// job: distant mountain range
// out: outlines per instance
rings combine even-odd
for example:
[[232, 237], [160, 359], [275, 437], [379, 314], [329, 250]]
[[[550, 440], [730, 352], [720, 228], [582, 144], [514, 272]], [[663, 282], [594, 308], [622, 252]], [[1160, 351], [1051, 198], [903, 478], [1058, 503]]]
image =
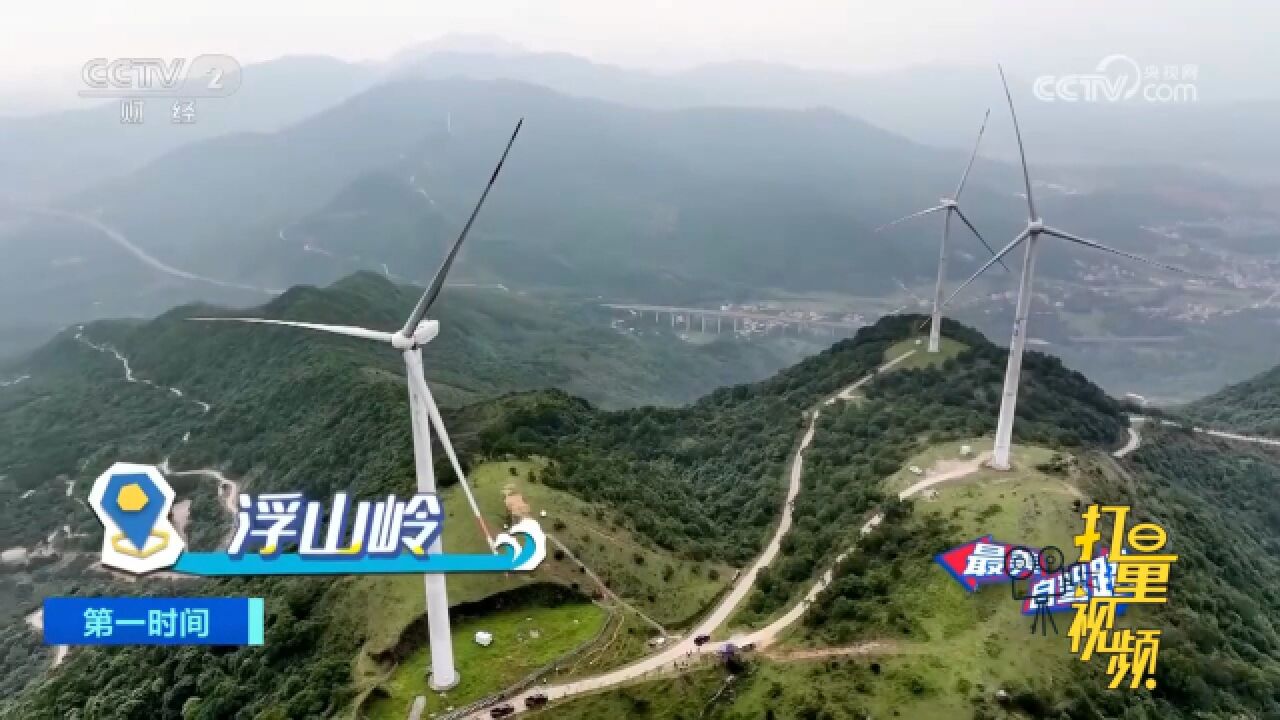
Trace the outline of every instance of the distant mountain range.
[[303, 119], [372, 84], [381, 75], [375, 68], [321, 56], [296, 56], [244, 67], [242, 87], [227, 98], [197, 100], [194, 124], [171, 123], [172, 99], [160, 98], [146, 100], [142, 125], [122, 125], [119, 101], [84, 100], [85, 108], [32, 116], [0, 117], [0, 200], [46, 201], [87, 188], [108, 179], [128, 174], [168, 152], [183, 145], [230, 133], [270, 132]]
[[[516, 118], [527, 117], [526, 129], [459, 266], [460, 278], [497, 279], [524, 287], [556, 288], [580, 295], [675, 300], [722, 298], [758, 288], [848, 287], [860, 277], [882, 290], [894, 287], [880, 270], [891, 264], [905, 274], [928, 270], [929, 261], [870, 233], [870, 228], [950, 187], [964, 156], [924, 148], [832, 111], [730, 110], [651, 111], [566, 96], [539, 87], [507, 81], [401, 79], [375, 87], [278, 132], [229, 134], [183, 146], [129, 174], [104, 182], [60, 202], [82, 218], [31, 214], [16, 204], [4, 217], [21, 225], [0, 240], [0, 250], [17, 260], [0, 268], [6, 300], [30, 307], [22, 322], [60, 324], [104, 315], [152, 314], [187, 298], [250, 303], [263, 297], [162, 273], [106, 242], [99, 221], [163, 263], [184, 272], [270, 290], [302, 282], [326, 283], [359, 268], [388, 269], [408, 279], [423, 279], [462, 224]], [[30, 274], [33, 267], [54, 267], [48, 276]]]
[[[981, 111], [1001, 101], [995, 68], [928, 66], [876, 73], [856, 74], [806, 69], [765, 62], [714, 63], [674, 72], [657, 72], [598, 63], [572, 54], [532, 52], [500, 38], [485, 36], [448, 36], [394, 53], [386, 63], [352, 63], [324, 56], [294, 56], [246, 66], [242, 88], [229, 98], [201, 102], [195, 126], [172, 126], [166, 102], [154, 101], [142, 127], [120, 126], [117, 102], [102, 103], [84, 109], [25, 117], [0, 118], [0, 196], [47, 198], [89, 186], [104, 178], [125, 173], [184, 143], [232, 132], [268, 132], [298, 121], [386, 79], [401, 76], [518, 80], [568, 94], [657, 109], [727, 106], [788, 109], [833, 108], [920, 143], [958, 149], [967, 148]], [[1223, 102], [1212, 99], [1178, 104], [1037, 102], [1030, 92], [1033, 80], [1010, 68], [1030, 147], [1043, 162], [1114, 164], [1171, 164], [1267, 182], [1280, 182], [1280, 158], [1270, 146], [1268, 129], [1280, 119], [1280, 99]], [[1007, 160], [1016, 157], [1006, 117], [997, 112], [987, 150]]]
[[[326, 283], [356, 269], [386, 269], [410, 279], [423, 278], [467, 215], [515, 118], [527, 117], [527, 126], [459, 269], [461, 273], [527, 288], [557, 288], [588, 296], [693, 301], [756, 295], [762, 290], [834, 290], [876, 295], [897, 288], [895, 279], [931, 275], [935, 229], [916, 224], [874, 237], [874, 226], [931, 203], [954, 187], [965, 153], [921, 146], [835, 111], [722, 108], [658, 111], [569, 96], [513, 81], [403, 79], [381, 84], [276, 133], [231, 133], [181, 147], [131, 173], [99, 184], [59, 203], [109, 226], [164, 263], [198, 275], [271, 290], [301, 282]], [[66, 220], [48, 220], [0, 241], [16, 254], [45, 257], [11, 265], [5, 293], [31, 301], [29, 267], [62, 262], [55, 274], [81, 300], [62, 322], [96, 316], [92, 302], [111, 303], [161, 279], [149, 269], [139, 285], [137, 259], [119, 251], [86, 269], [65, 264], [86, 254], [49, 239], [71, 232]], [[1075, 227], [1123, 246], [1141, 247], [1152, 239], [1136, 227], [1144, 220], [1187, 205], [1145, 195], [1123, 205], [1092, 195], [1046, 194], [1043, 205], [1086, 217]], [[1019, 211], [1014, 168], [984, 160], [976, 171], [966, 197], [971, 216], [997, 242], [1012, 234]], [[227, 300], [225, 291], [196, 283], [187, 299]], [[985, 253], [975, 241], [960, 239], [963, 254]], [[143, 303], [142, 315], [174, 303]]]
[[[855, 74], [805, 69], [764, 62], [711, 63], [684, 71], [660, 73], [602, 64], [565, 53], [495, 52], [478, 43], [456, 49], [431, 46], [396, 57], [402, 71], [433, 77], [464, 77], [524, 80], [563, 92], [645, 107], [666, 108], [729, 106], [799, 109], [828, 106], [921, 143], [956, 148], [966, 148], [984, 108], [998, 106], [1003, 99], [995, 67], [926, 66], [879, 73]], [[1271, 148], [1269, 128], [1280, 122], [1280, 99], [1222, 102], [1206, 97], [1197, 102], [1158, 104], [1133, 100], [1117, 103], [1040, 103], [1031, 93], [1034, 78], [1020, 76], [1016, 67], [1011, 67], [1011, 86], [1020, 108], [1027, 143], [1041, 162], [1120, 164], [1172, 164], [1270, 183], [1280, 182], [1280, 152]], [[1011, 129], [1004, 113], [994, 113], [989, 151], [1010, 161], [1016, 157]]]
[[[0, 204], [0, 304], [24, 310], [0, 316], [0, 357], [29, 349], [69, 323], [101, 317], [147, 317], [188, 301], [252, 305], [298, 282], [324, 285], [357, 270], [373, 270], [406, 282], [423, 281], [461, 225], [517, 116], [528, 124], [459, 264], [458, 279], [574, 298], [705, 304], [800, 292], [880, 297], [928, 280], [934, 269], [937, 226], [924, 221], [873, 235], [879, 224], [933, 203], [953, 188], [968, 151], [923, 145], [844, 113], [876, 111], [875, 93], [849, 90], [857, 78], [767, 66], [716, 66], [667, 76], [624, 70], [562, 55], [531, 54], [506, 45], [454, 43], [406, 52], [381, 66], [352, 65], [326, 58], [292, 58], [246, 68], [244, 87], [206, 125], [161, 127], [118, 148], [106, 140], [129, 129], [116, 122], [114, 106], [62, 114], [49, 124], [26, 118], [2, 136], [15, 152], [0, 153], [0, 181], [29, 191]], [[1139, 227], [1162, 220], [1254, 216], [1271, 208], [1269, 193], [1216, 175], [1172, 166], [1045, 165], [1052, 155], [1036, 135], [1054, 127], [1035, 103], [1019, 98], [1045, 214], [1073, 218], [1072, 228], [1122, 247], [1193, 265], [1213, 262], [1197, 249], [1204, 237], [1173, 241]], [[905, 79], [882, 81], [901, 90], [916, 121], [955, 132], [955, 146], [970, 144], [984, 106], [993, 105], [992, 123], [965, 199], [971, 217], [997, 247], [1016, 230], [1021, 210], [1016, 167], [985, 156], [1010, 136], [995, 84], [974, 95], [958, 80]], [[1040, 273], [1073, 282], [1111, 261], [1051, 247]], [[986, 253], [974, 239], [957, 235], [953, 276], [960, 279]], [[854, 96], [868, 107], [812, 108]], [[85, 153], [78, 143], [91, 143], [125, 163]], [[917, 87], [936, 82], [949, 93], [920, 95]], [[768, 104], [773, 108], [730, 107], [736, 103]], [[155, 261], [142, 261], [120, 238]]]

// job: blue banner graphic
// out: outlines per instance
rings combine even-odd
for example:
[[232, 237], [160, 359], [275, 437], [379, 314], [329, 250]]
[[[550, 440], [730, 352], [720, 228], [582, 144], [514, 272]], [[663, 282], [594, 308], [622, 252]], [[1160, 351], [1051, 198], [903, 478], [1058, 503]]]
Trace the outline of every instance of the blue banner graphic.
[[517, 553], [512, 545], [500, 546], [496, 554], [447, 554], [403, 555], [387, 558], [356, 557], [352, 558], [310, 558], [296, 554], [283, 554], [276, 556], [247, 555], [236, 557], [220, 552], [184, 552], [173, 567], [174, 572], [200, 576], [279, 575], [308, 575], [473, 573], [477, 572], [500, 573], [527, 569], [539, 549], [535, 542], [526, 542]]

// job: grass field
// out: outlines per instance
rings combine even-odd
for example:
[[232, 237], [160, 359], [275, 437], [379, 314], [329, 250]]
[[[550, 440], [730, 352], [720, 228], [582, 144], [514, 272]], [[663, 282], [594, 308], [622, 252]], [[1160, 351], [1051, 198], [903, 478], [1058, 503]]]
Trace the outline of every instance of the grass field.
[[650, 652], [648, 641], [650, 628], [633, 613], [624, 612], [619, 615], [620, 621], [607, 630], [605, 636], [589, 650], [576, 657], [549, 676], [549, 682], [556, 683], [593, 676], [624, 665]]
[[[491, 532], [499, 533], [510, 517], [508, 503], [538, 519], [545, 531], [559, 539], [618, 595], [662, 623], [675, 623], [697, 615], [720, 591], [733, 575], [733, 569], [722, 565], [684, 561], [640, 542], [627, 530], [614, 524], [611, 514], [577, 498], [531, 480], [544, 460], [490, 462], [474, 467], [468, 479]], [[353, 674], [358, 687], [366, 690], [380, 684], [394, 695], [376, 706], [407, 707], [413, 696], [404, 697], [398, 687], [407, 689], [403, 666], [388, 680], [390, 669], [372, 658], [397, 643], [406, 627], [424, 612], [422, 578], [415, 575], [351, 577], [346, 603], [350, 626], [363, 628], [364, 648], [353, 661]], [[552, 546], [542, 567], [528, 574], [454, 574], [447, 580], [451, 605], [475, 601], [532, 582], [552, 582], [575, 588], [585, 595], [604, 600], [589, 576]], [[447, 552], [482, 553], [488, 550], [463, 494], [456, 485], [441, 492], [445, 511], [444, 546]], [[655, 630], [629, 613], [624, 637], [614, 637], [581, 672], [587, 673], [622, 664], [646, 652], [646, 640]], [[526, 671], [546, 663], [515, 658], [510, 664]], [[455, 626], [456, 650], [471, 644], [471, 634], [457, 635], [462, 624]], [[489, 684], [483, 688], [468, 686], [461, 689], [483, 695], [502, 686]], [[603, 617], [605, 611], [591, 608]]]
[[[520, 609], [462, 622], [453, 627], [455, 661], [461, 680], [458, 686], [443, 695], [430, 690], [425, 686], [430, 653], [425, 646], [412, 654], [381, 684], [391, 697], [376, 699], [368, 705], [365, 716], [369, 720], [404, 720], [415, 696], [424, 695], [427, 699], [425, 717], [471, 702], [509, 685], [593, 638], [605, 622], [608, 613], [589, 602], [552, 608]], [[474, 643], [474, 633], [481, 630], [493, 633], [493, 643], [487, 648]]]
[[[878, 718], [897, 711], [904, 717], [942, 720], [972, 714], [974, 694], [989, 699], [997, 690], [1015, 684], [1049, 682], [1072, 662], [1065, 634], [1030, 634], [1031, 619], [1022, 615], [1008, 585], [991, 586], [970, 594], [929, 558], [917, 558], [901, 567], [901, 576], [885, 601], [908, 619], [915, 632], [906, 638], [882, 629], [868, 628], [858, 641], [881, 640], [894, 649], [876, 659], [882, 670], [877, 677], [865, 677], [859, 669], [837, 670], [857, 675], [862, 691], [858, 706]], [[997, 540], [1034, 546], [1055, 545], [1069, 555], [1081, 521], [1072, 504], [1078, 496], [1070, 477], [1044, 475], [1034, 467], [1054, 454], [1042, 448], [1018, 447], [1015, 452], [1015, 470], [1007, 473], [984, 469], [964, 479], [938, 486], [936, 497], [917, 498], [915, 514], [937, 513], [959, 526], [958, 539], [964, 542], [990, 533]], [[929, 457], [951, 456], [954, 450], [950, 444], [933, 449], [912, 461], [923, 465]], [[805, 666], [831, 672], [827, 662], [791, 663], [783, 674], [802, 672]], [[1071, 616], [1063, 613], [1055, 618], [1060, 632], [1065, 633]], [[978, 451], [986, 447], [969, 441]], [[800, 639], [796, 645], [813, 644]]]
[[939, 353], [927, 353], [928, 334], [924, 333], [899, 342], [887, 349], [884, 355], [884, 361], [887, 362], [915, 349], [915, 354], [900, 363], [894, 369], [910, 369], [927, 367], [940, 364], [946, 360], [956, 356], [968, 348], [965, 344], [944, 336], [940, 340]]
[[[913, 719], [949, 718], [972, 710], [970, 695], [981, 687], [989, 694], [1011, 683], [1051, 677], [1071, 661], [1066, 635], [1031, 635], [1029, 618], [1020, 615], [1020, 603], [1011, 598], [1009, 585], [997, 585], [969, 594], [936, 564], [927, 563], [905, 578], [888, 600], [924, 629], [926, 639], [900, 643], [908, 652], [882, 660], [883, 680], [873, 684], [866, 705], [875, 715], [897, 709]], [[989, 533], [999, 540], [1032, 546], [1055, 545], [1069, 553], [1080, 522], [1071, 505], [1076, 496], [1070, 486], [1061, 479], [1023, 468], [1010, 473], [983, 471], [952, 486], [940, 486], [936, 501], [919, 500], [916, 513], [937, 512], [961, 525], [960, 537], [966, 541]], [[1059, 629], [1065, 632], [1070, 616], [1058, 616]]]
[[[970, 462], [980, 454], [993, 450], [993, 438], [972, 438], [934, 445], [908, 460], [901, 469], [886, 478], [882, 486], [886, 492], [900, 492], [922, 480], [926, 480], [932, 472], [948, 469], [954, 463]], [[1014, 445], [1011, 455], [1012, 464], [1017, 468], [1032, 470], [1053, 457], [1054, 452], [1041, 447]], [[978, 477], [999, 477], [1004, 475], [983, 469]], [[961, 455], [961, 450], [966, 444], [971, 448], [971, 454], [967, 457]], [[926, 472], [922, 475], [916, 475], [909, 470], [914, 466]]]
[[[610, 515], [568, 494], [531, 481], [529, 473], [537, 469], [538, 461], [489, 462], [474, 469], [469, 479], [481, 510], [493, 533], [500, 532], [507, 517], [506, 493], [518, 493], [546, 532], [559, 538], [579, 559], [601, 576], [612, 590], [662, 623], [677, 622], [696, 614], [725, 586], [733, 571], [728, 566], [677, 560], [664, 552], [641, 544], [629, 531], [613, 524]], [[367, 632], [367, 649], [374, 653], [394, 644], [403, 628], [423, 611], [422, 582], [416, 575], [361, 578], [359, 605]], [[450, 602], [454, 604], [476, 600], [532, 581], [551, 581], [569, 585], [576, 583], [588, 595], [594, 588], [589, 578], [571, 561], [556, 558], [552, 549], [544, 566], [527, 575], [460, 574], [449, 577]], [[485, 542], [458, 487], [450, 487], [442, 493], [446, 515], [444, 545], [447, 552], [486, 552]]]
[[[1023, 616], [1007, 585], [991, 586], [970, 594], [929, 557], [900, 558], [893, 571], [895, 581], [881, 602], [906, 618], [912, 633], [866, 625], [848, 645], [877, 641], [883, 646], [872, 654], [811, 660], [757, 659], [750, 674], [735, 681], [708, 711], [703, 710], [722, 685], [723, 670], [703, 670], [677, 680], [656, 681], [566, 703], [553, 709], [556, 718], [641, 717], [640, 709], [652, 717], [689, 718], [901, 717], [923, 720], [949, 720], [973, 716], [975, 699], [991, 707], [998, 690], [1032, 686], [1050, 687], [1078, 661], [1068, 653], [1069, 613], [1055, 615], [1059, 634], [1030, 634], [1031, 618]], [[936, 513], [954, 522], [960, 543], [989, 533], [998, 540], [1035, 546], [1056, 545], [1072, 560], [1073, 538], [1081, 522], [1072, 502], [1078, 498], [1071, 472], [1061, 476], [1041, 473], [1034, 466], [1054, 454], [1042, 448], [1017, 448], [1014, 472], [983, 471], [937, 488], [937, 497], [917, 498], [915, 516]], [[782, 642], [781, 652], [823, 646], [818, 632], [808, 636], [802, 625]], [[923, 465], [934, 459], [954, 457], [960, 442], [934, 448], [911, 461]], [[980, 451], [979, 441], [967, 441]]]
[[[707, 562], [697, 563], [672, 557], [669, 553], [643, 542], [628, 530], [615, 522], [615, 516], [605, 508], [590, 504], [564, 492], [528, 480], [529, 463], [502, 462], [483, 465], [474, 486], [478, 501], [487, 516], [502, 518], [506, 493], [517, 493], [548, 534], [555, 536], [581, 561], [597, 573], [610, 589], [664, 625], [677, 624], [698, 614], [719, 593], [733, 573], [733, 569], [725, 565]], [[566, 562], [556, 563], [554, 548], [549, 552], [550, 570], [571, 576], [585, 588], [590, 587], [590, 579], [576, 572], [576, 565]], [[539, 517], [545, 509], [547, 517]]]

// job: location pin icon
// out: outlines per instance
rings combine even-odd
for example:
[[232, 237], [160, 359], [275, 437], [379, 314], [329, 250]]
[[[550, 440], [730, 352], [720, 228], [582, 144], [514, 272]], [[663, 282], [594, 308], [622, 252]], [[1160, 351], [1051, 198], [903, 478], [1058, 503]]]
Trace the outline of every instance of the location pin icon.
[[103, 509], [139, 554], [145, 550], [149, 536], [166, 504], [165, 497], [146, 473], [127, 473], [112, 476], [103, 503]]

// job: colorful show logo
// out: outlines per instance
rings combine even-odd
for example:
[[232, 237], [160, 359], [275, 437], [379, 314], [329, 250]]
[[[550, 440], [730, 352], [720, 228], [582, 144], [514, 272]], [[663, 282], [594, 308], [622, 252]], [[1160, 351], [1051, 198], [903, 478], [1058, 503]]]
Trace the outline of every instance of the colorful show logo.
[[137, 575], [173, 566], [185, 549], [185, 543], [168, 518], [174, 498], [174, 492], [158, 469], [153, 466], [117, 462], [94, 481], [88, 501], [104, 527], [101, 561], [105, 566]]
[[1005, 571], [1006, 557], [1013, 546], [995, 541], [990, 534], [946, 551], [935, 556], [935, 561], [948, 571], [955, 580], [968, 591], [973, 592], [983, 585], [1004, 583], [1010, 580]]
[[[973, 592], [983, 585], [1011, 582], [1013, 599], [1020, 601], [1022, 614], [1034, 616], [1032, 634], [1038, 626], [1044, 635], [1050, 625], [1058, 632], [1052, 613], [1075, 611], [1068, 633], [1071, 653], [1086, 663], [1096, 655], [1106, 657], [1110, 688], [1153, 689], [1158, 685], [1154, 676], [1162, 635], [1160, 628], [1116, 628], [1116, 621], [1130, 605], [1159, 605], [1167, 603], [1171, 569], [1179, 556], [1168, 551], [1168, 533], [1156, 522], [1140, 522], [1129, 527], [1130, 506], [1089, 505], [1081, 514], [1085, 527], [1073, 540], [1079, 551], [1079, 560], [1067, 566], [1062, 550], [1050, 545], [1042, 549], [1000, 543], [988, 535], [935, 555], [935, 559], [966, 591]], [[1103, 519], [1110, 514], [1111, 544], [1101, 544]]]
[[1114, 597], [1115, 564], [1110, 561], [1106, 547], [1090, 561], [1064, 565], [1064, 553], [1054, 545], [1039, 548], [996, 541], [990, 534], [935, 555], [935, 560], [965, 589], [972, 593], [982, 586], [1012, 583], [1012, 598], [1021, 601], [1022, 614], [1029, 616], [1068, 611], [1094, 597]]
[[490, 554], [448, 554], [441, 551], [441, 536], [445, 514], [437, 495], [421, 493], [402, 499], [392, 495], [376, 502], [352, 500], [347, 493], [337, 493], [330, 504], [308, 500], [299, 492], [239, 496], [236, 528], [227, 551], [208, 552], [188, 551], [168, 517], [175, 494], [156, 467], [117, 462], [96, 481], [89, 500], [104, 526], [103, 564], [138, 575], [170, 567], [174, 572], [204, 576], [390, 574], [531, 571], [546, 558], [546, 538], [537, 521], [527, 517], [494, 538]]

